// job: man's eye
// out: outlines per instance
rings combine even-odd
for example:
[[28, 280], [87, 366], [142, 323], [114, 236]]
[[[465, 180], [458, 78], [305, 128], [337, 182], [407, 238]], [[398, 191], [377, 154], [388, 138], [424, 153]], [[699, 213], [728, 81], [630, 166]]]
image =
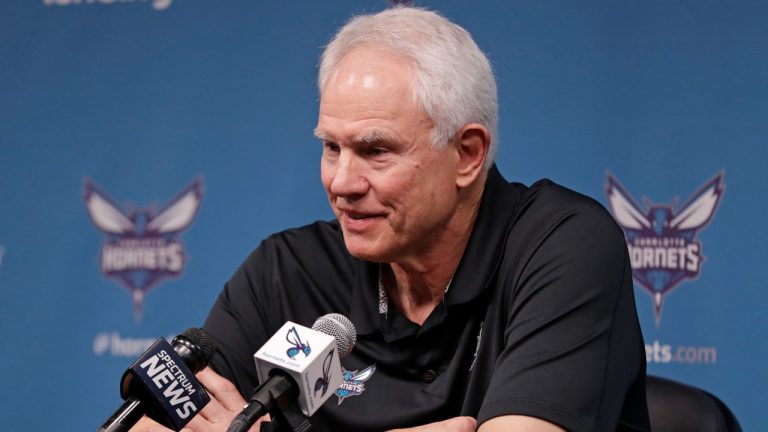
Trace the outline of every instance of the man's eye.
[[339, 151], [339, 145], [333, 142], [327, 142], [327, 141], [323, 143], [324, 150], [329, 152], [336, 153]]
[[367, 150], [368, 155], [373, 156], [379, 156], [385, 154], [387, 151], [387, 149], [382, 147], [372, 147]]

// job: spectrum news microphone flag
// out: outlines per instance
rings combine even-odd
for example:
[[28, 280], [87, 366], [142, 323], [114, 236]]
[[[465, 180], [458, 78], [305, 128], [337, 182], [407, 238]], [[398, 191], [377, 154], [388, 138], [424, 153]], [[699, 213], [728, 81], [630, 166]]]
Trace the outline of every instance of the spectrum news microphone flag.
[[98, 432], [126, 432], [145, 414], [157, 422], [176, 431], [181, 430], [210, 400], [209, 394], [193, 375], [206, 367], [215, 351], [215, 345], [212, 338], [199, 328], [189, 328], [174, 339], [170, 345], [165, 338], [160, 338], [135, 361], [124, 373], [121, 380], [121, 396], [126, 402], [99, 428]]

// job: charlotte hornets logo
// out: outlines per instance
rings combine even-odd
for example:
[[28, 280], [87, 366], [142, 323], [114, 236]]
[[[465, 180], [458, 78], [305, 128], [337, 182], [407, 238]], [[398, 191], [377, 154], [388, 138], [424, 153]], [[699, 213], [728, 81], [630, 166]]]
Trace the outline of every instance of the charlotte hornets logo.
[[303, 353], [306, 358], [311, 352], [311, 348], [308, 343], [304, 343], [295, 327], [291, 327], [286, 334], [286, 339], [292, 346], [286, 352], [288, 357], [293, 360], [298, 354]]
[[106, 277], [116, 279], [131, 293], [136, 321], [140, 320], [145, 294], [164, 279], [181, 275], [186, 258], [183, 247], [177, 237], [192, 223], [202, 197], [202, 181], [195, 180], [165, 206], [158, 211], [148, 208], [131, 208], [127, 211], [122, 210], [103, 192], [91, 181], [85, 180], [84, 200], [89, 216], [96, 227], [106, 235], [101, 254], [101, 270]]
[[608, 172], [607, 177], [606, 194], [614, 217], [624, 230], [632, 266], [634, 279], [651, 295], [655, 314], [656, 324], [660, 323], [661, 312], [665, 296], [685, 280], [698, 277], [704, 257], [702, 253], [702, 245], [696, 238], [696, 234], [711, 221], [724, 192], [723, 176], [721, 172], [706, 183], [681, 206], [677, 208], [677, 199], [667, 205], [654, 203], [647, 199], [644, 200], [645, 208], [641, 208], [619, 182]]
[[376, 369], [376, 365], [374, 364], [362, 370], [349, 371], [342, 367], [343, 377], [343, 381], [339, 388], [334, 392], [337, 397], [339, 406], [347, 397], [354, 396], [359, 396], [365, 389], [365, 382], [372, 376]]

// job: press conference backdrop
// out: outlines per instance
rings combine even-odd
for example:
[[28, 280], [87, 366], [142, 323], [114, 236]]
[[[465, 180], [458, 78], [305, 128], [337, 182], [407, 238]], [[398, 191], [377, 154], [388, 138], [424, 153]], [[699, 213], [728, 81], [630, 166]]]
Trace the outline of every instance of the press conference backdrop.
[[[7, 0], [0, 3], [0, 321], [0, 430], [94, 430], [119, 403], [119, 376], [152, 340], [201, 324], [224, 283], [261, 239], [276, 231], [332, 217], [319, 181], [320, 146], [311, 135], [317, 116], [316, 66], [320, 50], [334, 30], [353, 14], [390, 7], [384, 0], [312, 1], [194, 0]], [[498, 77], [500, 101], [500, 169], [507, 178], [529, 183], [545, 176], [602, 201], [624, 227], [633, 260], [637, 306], [645, 337], [649, 372], [700, 386], [720, 396], [735, 412], [746, 430], [765, 430], [767, 336], [766, 254], [768, 98], [768, 4], [761, 1], [482, 1], [444, 0], [417, 3], [438, 10], [468, 29], [491, 59]]]

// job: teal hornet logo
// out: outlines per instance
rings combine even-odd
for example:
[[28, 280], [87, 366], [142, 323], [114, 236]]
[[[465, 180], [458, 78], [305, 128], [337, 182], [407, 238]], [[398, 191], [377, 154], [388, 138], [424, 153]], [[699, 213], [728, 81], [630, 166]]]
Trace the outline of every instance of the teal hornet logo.
[[353, 396], [359, 396], [365, 389], [365, 382], [372, 376], [376, 369], [376, 364], [374, 364], [362, 370], [349, 371], [342, 367], [343, 374], [343, 381], [342, 383], [335, 393], [338, 399], [338, 406], [348, 397]]

